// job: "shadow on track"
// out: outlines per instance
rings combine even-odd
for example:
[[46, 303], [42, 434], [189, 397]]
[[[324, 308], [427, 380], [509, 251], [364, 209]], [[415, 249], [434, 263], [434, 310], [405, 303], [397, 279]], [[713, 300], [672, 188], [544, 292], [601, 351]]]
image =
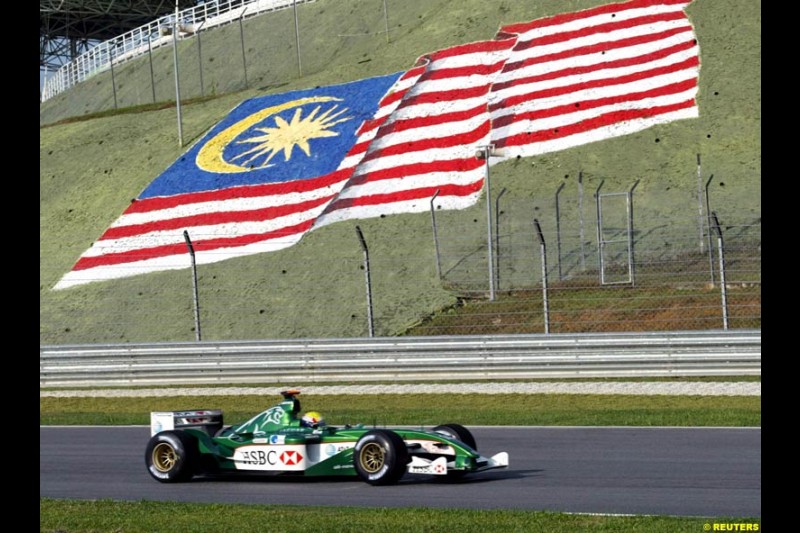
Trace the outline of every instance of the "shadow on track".
[[[197, 476], [187, 483], [214, 483], [218, 482], [239, 483], [260, 482], [302, 484], [339, 483], [364, 483], [360, 478], [351, 476], [306, 477], [301, 475], [293, 475], [279, 474], [271, 475], [260, 472], [255, 473], [238, 472], [234, 473], [211, 473]], [[516, 470], [498, 471], [472, 474], [461, 477], [452, 477], [412, 474], [407, 474], [397, 483], [401, 485], [428, 484], [475, 484], [508, 479], [519, 479], [529, 477], [537, 477], [542, 470]]]

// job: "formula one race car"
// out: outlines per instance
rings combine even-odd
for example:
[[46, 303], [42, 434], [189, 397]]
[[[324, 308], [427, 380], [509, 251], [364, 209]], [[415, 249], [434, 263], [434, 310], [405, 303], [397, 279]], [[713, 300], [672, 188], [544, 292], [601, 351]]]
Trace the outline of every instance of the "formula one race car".
[[282, 391], [283, 401], [239, 425], [224, 427], [222, 410], [201, 410], [151, 413], [151, 437], [145, 449], [145, 463], [151, 476], [159, 482], [176, 482], [189, 480], [195, 475], [226, 472], [255, 471], [267, 474], [287, 474], [310, 476], [357, 476], [371, 485], [386, 485], [395, 483], [406, 473], [456, 477], [469, 473], [508, 466], [508, 453], [502, 452], [487, 458], [477, 452], [475, 440], [469, 430], [458, 424], [443, 424], [430, 430], [367, 428], [362, 425], [327, 426], [316, 413], [308, 413], [300, 418], [299, 390]]

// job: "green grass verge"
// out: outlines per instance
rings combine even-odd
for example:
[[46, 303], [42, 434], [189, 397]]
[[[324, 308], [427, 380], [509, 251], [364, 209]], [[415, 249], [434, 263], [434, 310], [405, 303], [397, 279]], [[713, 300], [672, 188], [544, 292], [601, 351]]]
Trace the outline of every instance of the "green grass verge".
[[167, 533], [235, 531], [239, 533], [256, 532], [325, 531], [348, 532], [379, 531], [405, 532], [498, 531], [546, 531], [552, 533], [584, 531], [615, 532], [647, 531], [695, 533], [705, 531], [704, 524], [757, 524], [760, 531], [760, 519], [754, 518], [635, 516], [601, 516], [532, 511], [411, 508], [399, 509], [366, 509], [346, 507], [323, 507], [223, 504], [196, 504], [182, 503], [55, 500], [40, 498], [40, 531], [56, 533], [101, 532], [112, 531], [116, 533], [154, 532]]
[[[339, 425], [347, 423], [414, 425], [431, 425], [452, 422], [470, 425], [685, 426], [761, 426], [761, 398], [744, 396], [665, 396], [541, 394], [500, 394], [491, 395], [471, 394], [345, 395], [316, 395], [303, 400], [304, 409], [322, 411], [329, 423]], [[116, 398], [40, 398], [40, 425], [92, 425], [149, 424], [149, 412], [205, 408], [223, 409], [228, 424], [243, 421], [275, 403], [277, 398], [252, 395], [222, 396], [134, 397]]]

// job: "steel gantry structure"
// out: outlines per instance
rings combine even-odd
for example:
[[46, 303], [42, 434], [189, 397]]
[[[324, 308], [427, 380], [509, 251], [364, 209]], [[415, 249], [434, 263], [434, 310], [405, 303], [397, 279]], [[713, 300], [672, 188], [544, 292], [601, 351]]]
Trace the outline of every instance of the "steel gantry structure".
[[72, 60], [98, 42], [110, 39], [147, 23], [160, 16], [174, 12], [177, 3], [181, 9], [203, 3], [202, 0], [40, 0], [40, 70], [44, 69], [55, 70], [63, 64]]

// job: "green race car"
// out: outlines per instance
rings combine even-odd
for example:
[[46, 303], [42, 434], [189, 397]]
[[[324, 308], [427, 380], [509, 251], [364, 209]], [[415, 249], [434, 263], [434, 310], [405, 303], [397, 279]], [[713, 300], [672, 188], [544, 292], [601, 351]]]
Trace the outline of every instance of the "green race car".
[[481, 455], [470, 431], [458, 424], [443, 424], [430, 430], [397, 428], [368, 428], [363, 425], [327, 426], [318, 413], [308, 413], [300, 417], [299, 390], [282, 391], [283, 401], [241, 424], [227, 427], [223, 426], [223, 413], [218, 410], [200, 410], [151, 413], [151, 437], [145, 449], [145, 463], [151, 476], [159, 482], [187, 481], [195, 475], [245, 471], [269, 474], [314, 476], [357, 476], [371, 485], [394, 484], [406, 473], [456, 477], [469, 473], [508, 466], [508, 453], [500, 452], [489, 458]]

